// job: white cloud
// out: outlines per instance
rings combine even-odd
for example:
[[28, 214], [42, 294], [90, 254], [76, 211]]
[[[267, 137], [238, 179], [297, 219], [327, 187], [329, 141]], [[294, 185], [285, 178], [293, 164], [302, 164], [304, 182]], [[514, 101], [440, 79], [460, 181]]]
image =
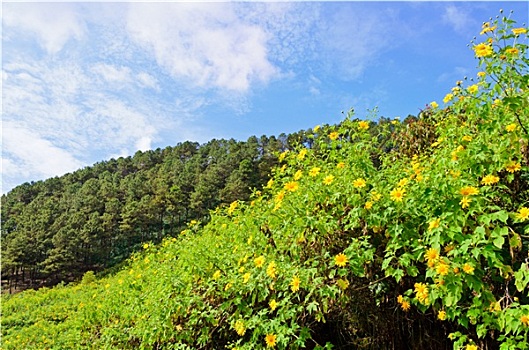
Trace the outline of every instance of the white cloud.
[[136, 79], [137, 79], [141, 86], [153, 89], [159, 91], [159, 86], [158, 82], [156, 78], [149, 74], [144, 72], [141, 72], [136, 75]]
[[455, 31], [466, 35], [470, 31], [472, 27], [479, 28], [476, 26], [476, 22], [468, 12], [467, 10], [460, 6], [458, 7], [450, 3], [445, 9], [442, 19], [444, 22], [452, 26]]
[[266, 44], [268, 39], [266, 33], [258, 26], [246, 24], [237, 18], [232, 4], [161, 3], [147, 4], [134, 3], [130, 5], [127, 27], [132, 39], [151, 52], [160, 66], [164, 67], [175, 79], [182, 79], [195, 86], [205, 88], [218, 88], [241, 92], [249, 91], [251, 83], [266, 83], [277, 73], [277, 69], [269, 62]]
[[129, 83], [131, 80], [131, 72], [130, 68], [121, 66], [122, 67], [118, 67], [108, 64], [100, 63], [93, 66], [93, 71], [101, 76], [105, 80], [110, 83]]
[[22, 123], [18, 123], [6, 120], [3, 124], [3, 174], [9, 179], [21, 174], [26, 175], [31, 175], [41, 178], [49, 177], [63, 174], [67, 172], [72, 171], [82, 166], [82, 163], [74, 157], [67, 151], [55, 145], [50, 141], [45, 139], [40, 135], [30, 129]]
[[71, 38], [78, 40], [84, 37], [86, 31], [86, 27], [75, 7], [73, 4], [61, 3], [5, 3], [3, 6], [3, 24], [7, 27], [14, 27], [24, 31], [28, 31], [36, 35], [41, 45], [48, 53], [53, 54], [58, 53]]

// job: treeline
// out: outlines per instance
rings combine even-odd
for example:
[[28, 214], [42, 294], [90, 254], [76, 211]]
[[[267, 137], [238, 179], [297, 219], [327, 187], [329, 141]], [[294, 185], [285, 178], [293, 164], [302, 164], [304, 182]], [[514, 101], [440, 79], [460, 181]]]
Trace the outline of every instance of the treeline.
[[100, 271], [120, 263], [145, 242], [159, 242], [165, 236], [178, 234], [190, 220], [206, 221], [210, 210], [227, 203], [248, 198], [253, 188], [260, 188], [269, 178], [270, 169], [277, 164], [277, 155], [296, 144], [310, 142], [310, 130], [287, 135], [251, 137], [245, 142], [230, 140], [213, 140], [204, 144], [185, 142], [172, 147], [136, 153], [133, 157], [111, 159], [60, 177], [20, 185], [2, 197], [1, 219], [2, 277], [9, 287], [37, 287], [43, 283], [50, 285], [75, 279], [88, 270]]

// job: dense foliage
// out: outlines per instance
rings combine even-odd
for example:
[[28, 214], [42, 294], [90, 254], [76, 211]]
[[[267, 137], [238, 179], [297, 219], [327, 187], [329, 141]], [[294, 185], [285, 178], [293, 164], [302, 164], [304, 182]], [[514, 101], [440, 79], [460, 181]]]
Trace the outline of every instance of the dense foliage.
[[[513, 28], [513, 23], [505, 17], [496, 22], [483, 24], [484, 42], [472, 45], [482, 69], [475, 83], [459, 82], [444, 99], [445, 108], [433, 101], [414, 123], [382, 122], [377, 126], [348, 116], [340, 126], [314, 127], [311, 148], [299, 146], [295, 151], [281, 153], [272, 179], [247, 202], [235, 201], [212, 212], [210, 222], [191, 221], [178, 237], [164, 239], [160, 245], [143, 244], [144, 252], [132, 255], [129, 266], [110, 277], [97, 280], [89, 272], [77, 286], [31, 291], [4, 297], [2, 324], [4, 348], [206, 349], [307, 348], [381, 348], [432, 349], [449, 348], [473, 350], [480, 348], [528, 349], [529, 323], [529, 64], [525, 28]], [[425, 134], [433, 143], [424, 142]]]
[[2, 197], [2, 278], [10, 281], [10, 287], [16, 287], [17, 279], [26, 280], [17, 287], [36, 285], [40, 282], [54, 284], [62, 280], [72, 280], [89, 270], [97, 271], [114, 265], [127, 258], [146, 241], [159, 242], [164, 236], [178, 234], [189, 220], [204, 220], [211, 209], [237, 199], [248, 200], [252, 188], [259, 188], [268, 180], [271, 168], [277, 163], [277, 153], [292, 147], [291, 144], [303, 138], [304, 132], [288, 135], [283, 134], [278, 137], [251, 137], [245, 143], [232, 140], [213, 140], [205, 144], [186, 142], [173, 147], [144, 152], [138, 152], [132, 157], [114, 159], [79, 170], [67, 175], [17, 187]]

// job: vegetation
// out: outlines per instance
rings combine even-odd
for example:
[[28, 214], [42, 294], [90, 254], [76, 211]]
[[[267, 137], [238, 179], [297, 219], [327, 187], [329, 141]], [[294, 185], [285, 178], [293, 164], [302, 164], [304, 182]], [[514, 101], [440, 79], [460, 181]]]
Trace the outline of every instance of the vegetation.
[[237, 199], [248, 200], [252, 188], [260, 188], [268, 180], [271, 168], [277, 163], [277, 153], [289, 148], [293, 142], [304, 135], [300, 133], [273, 137], [250, 138], [245, 142], [230, 140], [213, 140], [204, 145], [188, 142], [161, 150], [138, 152], [133, 157], [114, 159], [79, 170], [71, 174], [17, 187], [2, 197], [2, 277], [12, 287], [38, 286], [40, 281], [52, 285], [62, 280], [71, 281], [90, 270], [98, 271], [115, 265], [127, 258], [145, 242], [160, 242], [166, 235], [177, 235], [189, 220], [206, 220], [209, 210]]
[[529, 317], [529, 61], [527, 57], [527, 28], [517, 28], [504, 16], [496, 22], [483, 24], [484, 43], [472, 43], [481, 68], [476, 83], [459, 82], [444, 99], [444, 109], [433, 101], [415, 122], [381, 121], [377, 125], [348, 116], [339, 126], [314, 127], [310, 148], [300, 144], [294, 151], [282, 152], [266, 186], [253, 192], [249, 201], [235, 201], [212, 212], [209, 222], [193, 221], [176, 237], [167, 237], [158, 245], [144, 243], [142, 252], [133, 254], [126, 267], [116, 274], [97, 280], [88, 273], [80, 284], [26, 292], [3, 297], [3, 348], [54, 349], [84, 348], [105, 349], [162, 349], [349, 348], [476, 349], [481, 348], [528, 349]]

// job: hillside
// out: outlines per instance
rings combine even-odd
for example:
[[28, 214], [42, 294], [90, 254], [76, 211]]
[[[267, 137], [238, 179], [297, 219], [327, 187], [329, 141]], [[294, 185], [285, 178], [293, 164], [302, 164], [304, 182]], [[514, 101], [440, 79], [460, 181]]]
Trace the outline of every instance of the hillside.
[[472, 45], [482, 70], [473, 81], [460, 81], [444, 98], [444, 107], [434, 101], [414, 121], [382, 120], [375, 125], [349, 114], [339, 126], [313, 127], [309, 144], [300, 143], [295, 150], [282, 152], [267, 184], [252, 193], [247, 201], [236, 200], [211, 212], [208, 222], [193, 220], [175, 237], [165, 237], [159, 245], [144, 243], [119, 272], [97, 280], [87, 272], [80, 284], [26, 292], [2, 297], [2, 349], [257, 349], [266, 348], [289, 349], [388, 349], [529, 349], [529, 60], [527, 56], [527, 31], [504, 18], [498, 22], [485, 24], [479, 42]]
[[99, 271], [120, 263], [147, 242], [159, 243], [163, 237], [177, 235], [191, 219], [206, 221], [210, 210], [238, 199], [247, 201], [253, 188], [260, 188], [268, 181], [272, 167], [277, 164], [277, 154], [303, 141], [308, 132], [301, 131], [288, 135], [251, 137], [245, 142], [230, 140], [213, 140], [204, 144], [185, 142], [172, 147], [137, 153], [132, 157], [114, 159], [96, 164], [63, 176], [19, 186], [2, 197], [2, 233], [1, 237], [4, 289], [8, 291], [43, 284], [50, 286], [62, 281], [77, 280], [88, 270]]

